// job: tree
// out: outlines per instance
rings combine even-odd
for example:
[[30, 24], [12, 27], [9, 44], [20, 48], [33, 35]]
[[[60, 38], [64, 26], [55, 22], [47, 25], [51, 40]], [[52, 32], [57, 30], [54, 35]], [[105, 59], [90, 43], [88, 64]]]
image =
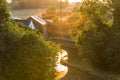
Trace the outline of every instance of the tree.
[[[79, 47], [81, 54], [85, 56], [84, 57], [90, 61], [94, 68], [105, 71], [110, 71], [112, 73], [120, 73], [120, 68], [119, 70], [120, 64], [119, 65], [120, 60], [119, 58], [120, 56], [120, 48], [119, 50], [120, 44], [119, 46], [120, 40], [120, 28], [119, 30], [120, 23], [119, 25], [120, 18], [119, 14], [120, 10], [120, 5], [119, 7], [120, 1], [118, 0], [117, 1], [111, 0], [110, 2], [110, 0], [106, 3], [101, 2], [98, 0], [87, 0], [82, 3], [81, 12], [88, 15], [89, 19], [87, 24], [88, 28], [87, 30], [83, 30], [81, 35], [78, 33], [76, 40], [77, 44]], [[108, 24], [108, 20], [111, 19], [112, 19], [112, 17], [108, 17], [109, 15], [114, 17], [113, 18], [113, 22], [111, 26]], [[112, 12], [113, 14], [113, 15], [111, 14]]]
[[1, 32], [0, 38], [1, 36], [0, 45], [0, 59], [1, 63], [0, 70], [0, 75], [1, 73], [0, 79], [5, 80], [40, 80], [47, 80], [45, 79], [55, 80], [56, 76], [56, 72], [54, 68], [56, 65], [56, 59], [57, 53], [59, 50], [59, 46], [54, 43], [53, 43], [49, 41], [45, 41], [42, 36], [38, 34], [34, 31], [20, 24], [12, 23], [8, 23], [10, 24], [6, 24], [5, 29], [4, 27], [2, 31]]
[[52, 22], [47, 23], [47, 28], [49, 36], [55, 36], [64, 37], [68, 37], [68, 28], [69, 30], [68, 26], [68, 22], [67, 21], [63, 21], [59, 20], [59, 12], [53, 7], [49, 8], [48, 8], [44, 14], [42, 14], [42, 17], [45, 19], [47, 19], [51, 21]]
[[45, 13], [42, 14], [42, 17], [45, 19], [52, 20], [54, 22], [58, 22], [59, 18], [58, 13], [57, 15], [57, 11], [55, 7], [51, 7], [47, 9]]
[[115, 26], [113, 27], [119, 30], [118, 26], [120, 26], [120, 20], [119, 22], [120, 18], [120, 15], [119, 17], [120, 13], [120, 4], [119, 6], [120, 2], [119, 0], [113, 1], [115, 0], [111, 0], [112, 2], [111, 7], [114, 9], [113, 14], [114, 18], [113, 19], [113, 25], [111, 26]]
[[[58, 0], [45, 0], [47, 1], [41, 0], [23, 0], [17, 1], [19, 0], [13, 0], [12, 3], [13, 8], [15, 9], [19, 9], [30, 8], [43, 8], [54, 7], [58, 7], [58, 3], [59, 5]], [[17, 4], [17, 5], [16, 6], [16, 4]], [[24, 6], [21, 6], [22, 5]], [[18, 8], [16, 8], [16, 7], [17, 7]]]
[[9, 7], [6, 1], [7, 0], [0, 0], [0, 27], [2, 25], [9, 20]]
[[[60, 49], [59, 45], [56, 44], [52, 42], [44, 40], [44, 39], [41, 34], [39, 34], [35, 31], [26, 26], [25, 26], [22, 24], [9, 20], [9, 16], [6, 16], [7, 8], [5, 8], [6, 10], [4, 10], [0, 7], [3, 11], [1, 16], [1, 13], [0, 16], [0, 20], [1, 24], [5, 24], [1, 26], [0, 27], [0, 80], [56, 80], [56, 73], [55, 69], [57, 57], [57, 53]], [[2, 4], [3, 8], [6, 4]], [[3, 19], [1, 18], [4, 16], [5, 19]], [[2, 19], [3, 20], [5, 21], [3, 23]]]

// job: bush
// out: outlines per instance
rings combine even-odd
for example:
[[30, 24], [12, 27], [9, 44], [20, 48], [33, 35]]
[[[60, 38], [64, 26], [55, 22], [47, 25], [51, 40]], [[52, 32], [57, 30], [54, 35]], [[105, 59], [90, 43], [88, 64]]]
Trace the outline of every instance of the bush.
[[[86, 30], [82, 31], [82, 35], [81, 33], [80, 36], [78, 32], [78, 37], [76, 38], [77, 42], [77, 46], [78, 45], [80, 49], [80, 53], [89, 60], [94, 68], [97, 69], [104, 71], [108, 71], [112, 73], [120, 73], [120, 55], [120, 44], [119, 46], [120, 40], [120, 31], [119, 26], [120, 26], [119, 22], [120, 18], [118, 15], [120, 10], [119, 11], [120, 6], [118, 4], [120, 1], [118, 0], [116, 2], [112, 1], [111, 4], [112, 6], [112, 10], [114, 7], [114, 11], [111, 13], [114, 15], [110, 15], [114, 17], [113, 21], [112, 26], [108, 25], [106, 22], [106, 17], [110, 11], [111, 9], [108, 9], [108, 5], [106, 5], [104, 6], [104, 3], [100, 3], [99, 1], [90, 1], [88, 0], [89, 4], [88, 5], [86, 4], [87, 2], [82, 6], [82, 10], [84, 10], [83, 14], [84, 13], [87, 14], [89, 17], [89, 21], [90, 21], [88, 26], [90, 27]], [[103, 11], [101, 14], [101, 9], [102, 11], [104, 7], [104, 14]], [[96, 5], [99, 4], [100, 6]]]
[[0, 36], [1, 37], [0, 42], [0, 63], [1, 61], [0, 68], [0, 75], [1, 73], [0, 79], [3, 80], [54, 80], [56, 76], [56, 72], [54, 69], [54, 68], [56, 65], [56, 56], [59, 49], [59, 46], [54, 43], [47, 41], [44, 40], [42, 36], [38, 34], [34, 31], [29, 28], [26, 27], [22, 25], [17, 23], [12, 23], [10, 22], [5, 25], [6, 26], [1, 27]]

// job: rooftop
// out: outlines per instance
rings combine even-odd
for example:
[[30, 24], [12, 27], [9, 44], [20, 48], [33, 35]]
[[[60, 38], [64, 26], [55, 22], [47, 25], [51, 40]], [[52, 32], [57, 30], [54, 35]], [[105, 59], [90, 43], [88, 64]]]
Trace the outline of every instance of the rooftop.
[[38, 16], [32, 16], [30, 17], [43, 25], [46, 25], [48, 23], [46, 21]]

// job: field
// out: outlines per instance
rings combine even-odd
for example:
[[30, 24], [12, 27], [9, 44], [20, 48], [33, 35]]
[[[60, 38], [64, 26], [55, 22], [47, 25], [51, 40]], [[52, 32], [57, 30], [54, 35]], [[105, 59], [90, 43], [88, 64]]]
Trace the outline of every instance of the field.
[[30, 16], [35, 15], [41, 16], [41, 14], [42, 14], [47, 10], [45, 9], [22, 9], [20, 10], [12, 10], [11, 14], [12, 14], [13, 17], [18, 18], [23, 18], [24, 19]]

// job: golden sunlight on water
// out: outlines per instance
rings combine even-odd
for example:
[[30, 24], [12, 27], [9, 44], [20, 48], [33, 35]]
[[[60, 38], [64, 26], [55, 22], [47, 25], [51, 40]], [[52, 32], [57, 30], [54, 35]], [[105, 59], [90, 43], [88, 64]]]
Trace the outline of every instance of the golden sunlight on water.
[[60, 63], [62, 59], [64, 61], [68, 60], [68, 55], [66, 51], [65, 50], [61, 50], [58, 54], [58, 60], [55, 68], [57, 72], [58, 73], [57, 78], [59, 80], [62, 78], [66, 75], [68, 71], [68, 67], [63, 65]]

